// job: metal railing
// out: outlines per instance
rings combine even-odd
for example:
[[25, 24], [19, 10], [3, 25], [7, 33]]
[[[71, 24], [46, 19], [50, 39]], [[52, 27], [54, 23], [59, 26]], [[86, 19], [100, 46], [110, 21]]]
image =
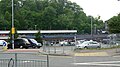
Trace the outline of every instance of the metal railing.
[[37, 54], [35, 53], [0, 53], [0, 67], [49, 67], [49, 59], [48, 55], [42, 55], [38, 53]]
[[45, 52], [49, 54], [69, 54], [69, 53], [74, 51], [75, 47], [76, 46], [43, 46], [40, 50]]

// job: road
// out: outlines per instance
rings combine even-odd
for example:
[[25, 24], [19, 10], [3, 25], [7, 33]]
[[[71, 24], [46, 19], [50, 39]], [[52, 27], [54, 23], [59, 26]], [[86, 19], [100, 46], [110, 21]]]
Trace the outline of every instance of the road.
[[120, 65], [120, 60], [117, 56], [117, 58], [113, 57], [107, 57], [109, 56], [105, 57], [100, 57], [94, 56], [96, 57], [75, 57], [75, 62], [72, 64], [76, 66], [74, 67], [89, 67], [87, 66], [92, 67], [117, 67], [118, 66], [119, 67]]
[[120, 56], [98, 56], [100, 57], [96, 56], [74, 56], [70, 57], [50, 57], [50, 67], [120, 67]]
[[[97, 52], [81, 53], [73, 53], [72, 55], [68, 56], [63, 56], [49, 55], [49, 67], [120, 67], [120, 55], [113, 56], [109, 55], [107, 55], [104, 51], [102, 52]], [[47, 63], [45, 62], [35, 62], [38, 61], [42, 61], [40, 60], [44, 61], [42, 60], [46, 61], [47, 60], [47, 56], [42, 54], [38, 52], [40, 50], [38, 49], [26, 49], [28, 50], [24, 49], [18, 49], [14, 50], [12, 51], [14, 52], [10, 51], [9, 53], [9, 50], [3, 53], [0, 53], [0, 59], [8, 59], [13, 58], [13, 59], [15, 58], [15, 54], [13, 53], [17, 53], [17, 60], [21, 60], [20, 59], [23, 61], [19, 61], [17, 62], [18, 67], [47, 67]], [[7, 60], [6, 64], [2, 64], [4, 63], [0, 61], [1, 65], [0, 63], [0, 67], [8, 67], [6, 66], [8, 62]], [[57, 50], [55, 51], [61, 51], [62, 53], [63, 48], [64, 47], [57, 47]], [[68, 49], [71, 47], [65, 47], [65, 50], [69, 51], [72, 49]], [[52, 51], [55, 49], [52, 47], [50, 49], [52, 54]], [[84, 49], [83, 51], [85, 51]]]
[[[111, 56], [107, 57], [109, 56], [105, 57], [96, 57], [98, 56], [90, 57], [78, 57], [72, 56], [74, 57], [66, 56], [49, 56], [49, 64], [50, 66], [48, 67], [120, 67], [120, 58], [118, 57], [109, 57]], [[21, 67], [34, 67], [32, 66], [37, 67], [41, 66], [41, 65], [36, 65], [40, 63], [34, 63], [36, 62], [26, 60], [27, 61], [18, 62], [18, 65]], [[35, 60], [34, 57], [29, 56], [29, 60], [32, 59], [30, 60]], [[42, 67], [47, 67], [47, 66], [42, 64], [42, 66]], [[40, 58], [36, 58], [39, 59], [44, 59], [42, 58], [38, 57]], [[20, 58], [22, 59], [24, 58]], [[25, 57], [24, 59], [25, 61]]]

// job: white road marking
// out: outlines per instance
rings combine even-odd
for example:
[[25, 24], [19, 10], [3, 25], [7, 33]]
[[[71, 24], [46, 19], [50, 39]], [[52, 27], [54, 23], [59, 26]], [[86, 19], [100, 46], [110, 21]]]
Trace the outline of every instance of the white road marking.
[[[104, 62], [94, 62], [82, 63], [72, 63], [75, 65], [90, 65], [103, 66], [120, 66], [120, 63], [119, 63], [120, 61], [106, 61]], [[118, 63], [118, 64], [114, 64], [114, 63]]]
[[115, 57], [120, 57], [120, 56], [112, 56]]
[[24, 63], [33, 62], [31, 61], [21, 61]]
[[120, 61], [104, 61], [102, 62], [90, 62], [93, 63], [119, 63]]
[[89, 63], [73, 63], [76, 65], [91, 65], [104, 66], [120, 66], [120, 64], [101, 64]]

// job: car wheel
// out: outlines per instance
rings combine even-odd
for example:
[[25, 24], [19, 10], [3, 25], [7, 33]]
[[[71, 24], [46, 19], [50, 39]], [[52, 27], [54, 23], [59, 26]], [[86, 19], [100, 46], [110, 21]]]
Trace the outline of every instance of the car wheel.
[[24, 46], [20, 46], [20, 49], [24, 48], [22, 47]]
[[84, 49], [88, 49], [87, 45], [86, 47], [85, 45]]
[[8, 46], [8, 49], [12, 49], [12, 47], [10, 46]]
[[100, 48], [100, 46], [97, 46], [97, 48]]
[[36, 47], [39, 48], [40, 48], [40, 46]]
[[32, 46], [32, 48], [36, 48], [36, 46]]
[[25, 47], [25, 49], [28, 49], [30, 47]]

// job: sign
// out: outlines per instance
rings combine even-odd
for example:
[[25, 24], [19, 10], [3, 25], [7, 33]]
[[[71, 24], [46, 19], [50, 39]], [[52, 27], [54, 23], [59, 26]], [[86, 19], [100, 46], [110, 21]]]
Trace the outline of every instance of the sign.
[[3, 51], [6, 51], [7, 49], [7, 43], [5, 42], [3, 42]]
[[15, 28], [13, 26], [12, 30], [12, 34], [15, 34]]
[[3, 42], [3, 46], [7, 46], [6, 42]]

